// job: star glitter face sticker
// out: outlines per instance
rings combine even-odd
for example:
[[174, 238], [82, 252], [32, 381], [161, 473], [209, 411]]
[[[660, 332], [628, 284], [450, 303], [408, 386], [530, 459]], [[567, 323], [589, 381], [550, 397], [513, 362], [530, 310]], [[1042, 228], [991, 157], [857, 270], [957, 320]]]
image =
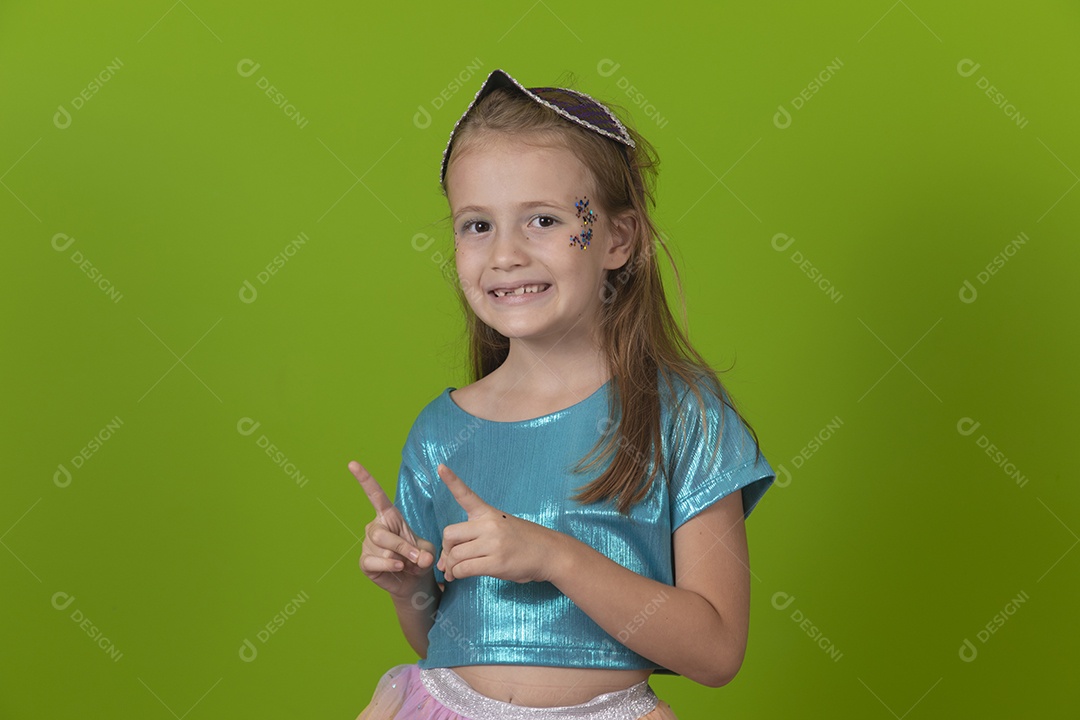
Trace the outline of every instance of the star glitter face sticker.
[[570, 246], [579, 245], [582, 250], [587, 249], [593, 234], [593, 230], [592, 226], [597, 218], [597, 214], [589, 208], [589, 201], [587, 197], [579, 199], [575, 205], [577, 213], [577, 217], [582, 220], [583, 229], [581, 233], [571, 237]]

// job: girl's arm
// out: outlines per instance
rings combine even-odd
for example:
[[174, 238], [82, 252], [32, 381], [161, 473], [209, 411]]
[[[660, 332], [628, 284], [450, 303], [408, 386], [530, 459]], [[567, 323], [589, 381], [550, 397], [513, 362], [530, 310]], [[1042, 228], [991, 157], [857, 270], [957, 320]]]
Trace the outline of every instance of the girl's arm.
[[675, 586], [670, 586], [633, 572], [572, 536], [552, 531], [555, 548], [550, 581], [607, 632], [635, 652], [694, 681], [714, 688], [733, 680], [743, 663], [748, 636], [750, 591], [748, 550], [740, 491], [735, 491], [681, 525], [673, 534]]
[[415, 536], [401, 512], [389, 499], [378, 483], [359, 462], [349, 462], [349, 468], [364, 490], [376, 512], [376, 517], [366, 525], [360, 561], [361, 568], [368, 577], [391, 596], [403, 634], [420, 657], [426, 657], [428, 632], [433, 625], [442, 592], [434, 577], [434, 547], [429, 541]]
[[406, 639], [420, 658], [426, 657], [428, 645], [428, 633], [434, 624], [437, 611], [441, 598], [441, 590], [434, 578], [434, 573], [428, 573], [422, 587], [410, 595], [400, 597], [392, 594], [394, 607], [398, 617], [399, 624]]
[[733, 679], [742, 664], [747, 641], [749, 618], [749, 569], [741, 490], [730, 493], [681, 525], [673, 534], [675, 587], [653, 580], [626, 568], [572, 536], [502, 512], [485, 503], [448, 468], [440, 464], [438, 471], [469, 519], [444, 528], [442, 554], [437, 564], [449, 582], [461, 577], [488, 575], [516, 582], [547, 581], [554, 584], [603, 629], [635, 652], [669, 669], [702, 684], [718, 688]]

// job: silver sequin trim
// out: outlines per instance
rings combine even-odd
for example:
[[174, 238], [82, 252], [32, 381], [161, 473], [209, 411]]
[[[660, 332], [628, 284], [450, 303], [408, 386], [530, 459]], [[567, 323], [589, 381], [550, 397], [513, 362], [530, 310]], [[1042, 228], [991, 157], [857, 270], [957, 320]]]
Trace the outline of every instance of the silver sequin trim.
[[531, 707], [515, 705], [490, 698], [475, 691], [451, 668], [421, 668], [420, 674], [421, 681], [430, 694], [447, 708], [472, 720], [539, 720], [551, 718], [572, 718], [576, 720], [636, 720], [654, 710], [659, 701], [646, 680], [623, 690], [602, 694], [582, 704], [571, 706], [549, 707]]
[[444, 181], [451, 147], [459, 126], [470, 112], [496, 73], [502, 75], [527, 96], [536, 102], [549, 108], [565, 118], [575, 123], [630, 147], [635, 149], [636, 145], [623, 124], [611, 111], [606, 105], [586, 94], [569, 88], [558, 88], [587, 99], [602, 109], [619, 130], [618, 134], [611, 133], [577, 117], [557, 106], [543, 99], [523, 86], [520, 82], [501, 69], [494, 69], [489, 75], [453, 128], [444, 149], [440, 172], [440, 184]]

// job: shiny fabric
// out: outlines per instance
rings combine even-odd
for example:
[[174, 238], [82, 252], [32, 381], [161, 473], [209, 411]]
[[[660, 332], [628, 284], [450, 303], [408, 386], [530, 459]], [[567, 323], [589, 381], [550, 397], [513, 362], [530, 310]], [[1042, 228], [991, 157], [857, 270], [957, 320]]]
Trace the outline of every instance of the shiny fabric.
[[476, 692], [451, 670], [442, 668], [422, 670], [416, 664], [393, 666], [380, 680], [369, 704], [356, 720], [554, 720], [558, 719], [589, 720], [677, 720], [669, 705], [656, 697], [646, 681], [621, 691], [606, 693], [579, 705], [545, 708], [520, 706], [488, 698]]
[[[676, 383], [675, 393], [662, 393], [662, 420], [665, 464], [670, 482], [659, 472], [647, 496], [625, 516], [610, 502], [582, 505], [571, 499], [578, 489], [599, 474], [573, 475], [571, 469], [613, 425], [608, 412], [611, 380], [590, 396], [566, 409], [538, 418], [515, 422], [499, 422], [478, 418], [458, 407], [447, 388], [421, 411], [405, 443], [395, 502], [415, 534], [435, 544], [435, 557], [440, 555], [443, 528], [467, 518], [435, 471], [443, 462], [488, 503], [501, 510], [573, 536], [633, 571], [673, 586], [672, 532], [687, 520], [730, 493], [741, 488], [744, 513], [747, 517], [776, 477], [763, 455], [756, 456], [754, 439], [734, 411], [709, 392], [701, 391], [707, 407], [704, 425], [695, 396], [683, 382]], [[418, 664], [423, 668], [484, 664], [513, 664], [669, 671], [636, 653], [606, 632], [551, 583], [517, 583], [484, 576], [458, 579], [446, 585], [429, 637], [428, 654]], [[711, 467], [709, 461], [723, 420], [720, 448]], [[435, 569], [436, 581], [444, 583], [443, 573]], [[651, 603], [659, 606], [665, 599], [660, 594]]]

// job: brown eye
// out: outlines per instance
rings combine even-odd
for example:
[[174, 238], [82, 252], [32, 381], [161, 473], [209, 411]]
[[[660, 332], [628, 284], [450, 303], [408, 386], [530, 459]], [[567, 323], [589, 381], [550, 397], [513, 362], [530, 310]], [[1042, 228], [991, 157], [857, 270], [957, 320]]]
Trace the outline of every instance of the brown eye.
[[462, 224], [462, 232], [471, 232], [483, 234], [490, 231], [490, 224], [486, 221], [479, 220], [475, 221], [468, 221]]

